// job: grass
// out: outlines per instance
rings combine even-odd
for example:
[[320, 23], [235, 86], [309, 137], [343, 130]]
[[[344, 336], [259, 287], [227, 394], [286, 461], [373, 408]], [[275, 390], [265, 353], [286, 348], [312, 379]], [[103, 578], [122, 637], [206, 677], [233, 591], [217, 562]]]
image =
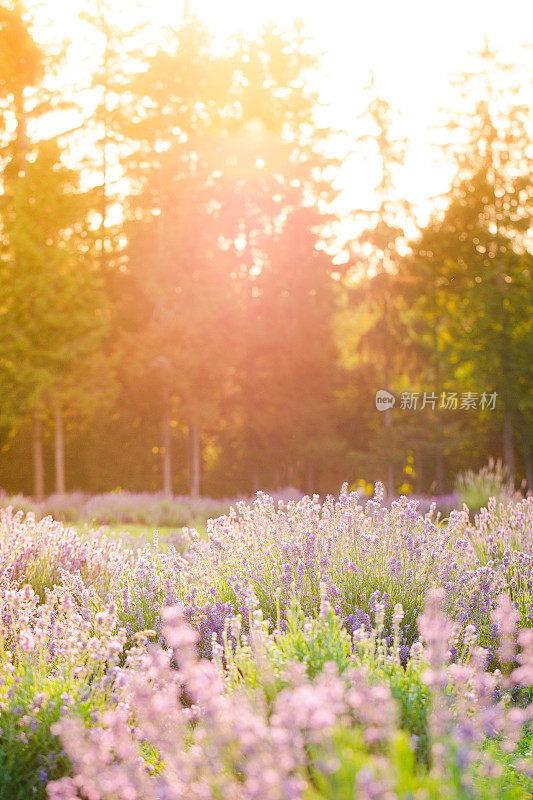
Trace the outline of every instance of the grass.
[[[81, 536], [85, 536], [95, 531], [109, 534], [118, 539], [127, 547], [138, 548], [149, 542], [153, 543], [155, 530], [157, 532], [161, 549], [165, 550], [170, 542], [178, 543], [182, 528], [175, 527], [161, 526], [154, 529], [146, 525], [120, 523], [102, 526], [96, 526], [85, 521], [78, 521], [68, 527], [74, 527]], [[205, 538], [207, 534], [206, 526], [202, 519], [190, 526], [196, 529], [201, 538]]]

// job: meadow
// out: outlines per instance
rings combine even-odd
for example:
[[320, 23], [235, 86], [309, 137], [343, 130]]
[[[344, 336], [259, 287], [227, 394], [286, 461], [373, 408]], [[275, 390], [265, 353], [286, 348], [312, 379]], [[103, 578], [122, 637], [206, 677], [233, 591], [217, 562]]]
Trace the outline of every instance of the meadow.
[[524, 10], [453, 1], [439, 17], [438, 36], [430, 3], [409, 14], [400, 2], [346, 3], [126, 0], [6, 0], [0, 3], [0, 800], [532, 800], [533, 796], [533, 318], [531, 50]]
[[433, 510], [421, 515], [418, 501], [402, 497], [386, 505], [379, 483], [372, 498], [364, 500], [345, 486], [338, 497], [281, 501], [260, 492], [254, 502], [238, 501], [225, 516], [207, 520], [205, 536], [186, 526], [162, 547], [157, 537], [133, 548], [112, 530], [79, 531], [47, 516], [37, 522], [34, 513], [3, 509], [0, 524], [1, 661], [0, 666], [0, 797], [105, 800], [221, 799], [332, 800], [467, 798], [516, 800], [532, 797], [533, 597], [533, 498], [491, 501], [475, 515], [454, 509], [444, 521]]

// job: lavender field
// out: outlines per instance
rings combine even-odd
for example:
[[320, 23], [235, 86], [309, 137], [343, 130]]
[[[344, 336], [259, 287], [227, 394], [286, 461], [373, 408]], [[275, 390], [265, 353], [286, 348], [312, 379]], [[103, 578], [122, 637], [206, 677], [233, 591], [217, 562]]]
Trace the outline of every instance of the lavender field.
[[1, 630], [0, 797], [105, 800], [312, 800], [472, 798], [531, 798], [533, 790], [532, 736], [533, 656], [533, 498], [490, 503], [472, 520], [467, 510], [453, 511], [444, 523], [431, 512], [421, 516], [417, 501], [401, 498], [385, 506], [379, 483], [373, 498], [365, 501], [346, 489], [321, 503], [317, 497], [284, 503], [261, 493], [253, 503], [239, 502], [227, 516], [208, 521], [206, 539], [190, 528], [163, 551], [156, 541], [134, 550], [100, 531], [83, 537], [62, 523], [7, 508], [1, 512], [0, 558]]
[[451, 0], [443, 7], [425, 3], [282, 0], [0, 0], [0, 800], [533, 800], [533, 51], [533, 3]]

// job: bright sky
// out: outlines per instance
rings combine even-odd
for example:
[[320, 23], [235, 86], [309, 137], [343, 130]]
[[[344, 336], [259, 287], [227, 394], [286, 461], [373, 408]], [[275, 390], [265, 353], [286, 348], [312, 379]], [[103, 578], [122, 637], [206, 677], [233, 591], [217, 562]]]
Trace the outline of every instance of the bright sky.
[[[272, 20], [281, 25], [289, 25], [297, 16], [304, 21], [306, 30], [323, 56], [320, 89], [323, 102], [328, 103], [327, 122], [347, 130], [350, 139], [355, 139], [361, 131], [357, 118], [366, 104], [362, 89], [367, 83], [370, 70], [374, 71], [377, 89], [401, 114], [400, 134], [408, 137], [410, 145], [408, 161], [398, 186], [399, 193], [417, 205], [422, 214], [429, 209], [428, 198], [446, 190], [451, 169], [442, 164], [442, 156], [431, 147], [432, 127], [439, 121], [438, 108], [453, 106], [454, 97], [449, 85], [449, 74], [467, 69], [471, 63], [470, 53], [480, 49], [484, 35], [506, 61], [532, 64], [533, 48], [526, 51], [523, 45], [532, 44], [533, 3], [528, 0], [448, 0], [364, 0], [190, 0], [189, 5], [209, 26], [214, 34], [222, 39], [241, 29], [251, 37], [264, 20]], [[361, 152], [348, 159], [339, 178], [339, 185], [344, 190], [339, 202], [340, 213], [372, 204], [372, 188], [377, 181], [376, 164]], [[76, 15], [85, 5], [84, 0], [45, 0], [44, 12], [58, 30], [76, 39]], [[183, 14], [183, 0], [136, 0], [153, 24], [169, 25]], [[117, 0], [116, 5], [118, 14], [129, 5]]]

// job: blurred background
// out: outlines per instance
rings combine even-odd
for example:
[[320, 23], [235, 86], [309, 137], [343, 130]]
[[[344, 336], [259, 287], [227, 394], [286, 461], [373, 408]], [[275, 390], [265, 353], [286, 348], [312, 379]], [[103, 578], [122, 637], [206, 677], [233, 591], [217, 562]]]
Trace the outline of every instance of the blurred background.
[[[337, 492], [343, 480], [361, 489], [380, 479], [389, 494], [445, 495], [457, 487], [457, 475], [500, 459], [495, 471], [513, 487], [533, 490], [533, 245], [531, 233], [532, 170], [533, 12], [529, 2], [490, 3], [374, 2], [364, 9], [345, 2], [164, 2], [160, 0], [14, 0], [0, 4], [0, 487], [8, 494], [44, 495], [119, 490], [223, 498], [291, 487], [302, 492]], [[380, 391], [391, 399], [383, 406], [376, 398]]]

